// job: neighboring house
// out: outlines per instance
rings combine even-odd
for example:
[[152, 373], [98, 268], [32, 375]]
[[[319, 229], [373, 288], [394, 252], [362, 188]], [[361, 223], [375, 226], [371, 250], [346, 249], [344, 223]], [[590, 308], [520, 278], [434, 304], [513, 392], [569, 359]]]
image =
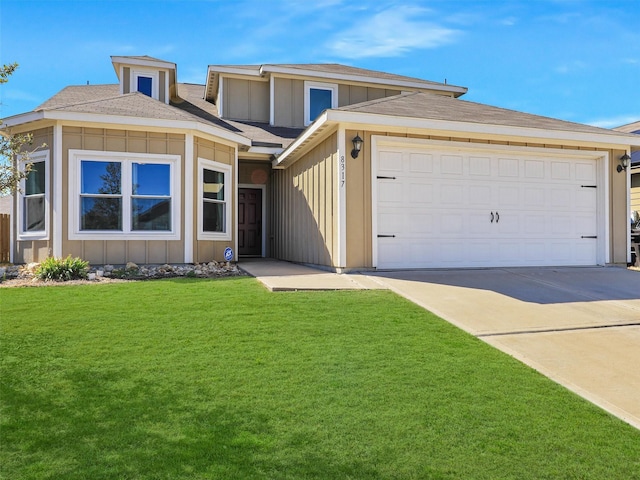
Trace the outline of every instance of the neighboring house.
[[35, 167], [16, 204], [13, 262], [41, 261], [48, 256], [79, 256], [93, 263], [188, 263], [221, 260], [229, 246], [237, 256], [266, 256], [344, 271], [355, 269], [426, 268], [625, 264], [629, 252], [627, 178], [615, 170], [623, 154], [640, 148], [639, 136], [459, 100], [467, 88], [334, 64], [229, 66], [209, 65], [205, 85], [178, 84], [176, 64], [146, 57], [111, 57], [119, 84], [67, 87], [33, 111], [4, 120], [11, 132], [30, 132], [47, 147], [34, 155]]
[[[635, 211], [640, 212], [640, 151], [636, 151], [631, 154], [630, 173], [630, 208], [632, 212]], [[618, 127], [613, 129], [622, 132], [631, 133], [640, 135], [640, 121]]]

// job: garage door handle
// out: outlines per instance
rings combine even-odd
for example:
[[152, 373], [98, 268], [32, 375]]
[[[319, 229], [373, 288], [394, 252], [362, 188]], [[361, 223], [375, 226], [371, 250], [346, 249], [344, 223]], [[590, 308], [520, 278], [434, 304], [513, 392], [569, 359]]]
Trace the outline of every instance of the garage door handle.
[[395, 238], [395, 235], [382, 235], [378, 234], [377, 237], [380, 238]]
[[494, 214], [495, 213], [491, 212], [491, 223], [493, 223], [494, 219]]

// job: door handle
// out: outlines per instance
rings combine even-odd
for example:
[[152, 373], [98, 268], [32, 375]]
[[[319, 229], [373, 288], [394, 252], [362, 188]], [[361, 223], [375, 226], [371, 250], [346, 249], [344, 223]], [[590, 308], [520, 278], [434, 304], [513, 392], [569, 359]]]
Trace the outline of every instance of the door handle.
[[500, 218], [499, 214], [496, 210], [496, 223], [498, 223]]
[[495, 213], [491, 212], [491, 223], [493, 223], [494, 219], [494, 214]]

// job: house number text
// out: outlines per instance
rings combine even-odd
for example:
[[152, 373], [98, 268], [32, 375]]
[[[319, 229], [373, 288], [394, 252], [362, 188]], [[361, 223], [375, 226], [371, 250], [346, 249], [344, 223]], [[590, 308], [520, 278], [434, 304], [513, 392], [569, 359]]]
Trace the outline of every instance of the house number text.
[[342, 155], [339, 162], [340, 164], [340, 188], [344, 187], [345, 183], [346, 176], [346, 172], [345, 157]]

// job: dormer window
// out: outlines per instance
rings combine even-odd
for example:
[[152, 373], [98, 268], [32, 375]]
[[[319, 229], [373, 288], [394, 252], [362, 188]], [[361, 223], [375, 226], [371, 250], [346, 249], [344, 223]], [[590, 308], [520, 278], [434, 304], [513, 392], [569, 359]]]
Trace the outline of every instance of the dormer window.
[[315, 82], [305, 81], [304, 112], [305, 126], [313, 122], [324, 110], [338, 107], [338, 85], [334, 84]]
[[159, 99], [158, 92], [158, 88], [159, 76], [158, 72], [152, 71], [142, 71], [132, 70], [131, 74], [132, 76], [132, 84], [136, 91], [155, 99]]
[[147, 56], [112, 56], [112, 62], [120, 83], [120, 94], [126, 94], [137, 92], [164, 103], [169, 104], [172, 95], [176, 95], [176, 80], [177, 72], [175, 64]]

